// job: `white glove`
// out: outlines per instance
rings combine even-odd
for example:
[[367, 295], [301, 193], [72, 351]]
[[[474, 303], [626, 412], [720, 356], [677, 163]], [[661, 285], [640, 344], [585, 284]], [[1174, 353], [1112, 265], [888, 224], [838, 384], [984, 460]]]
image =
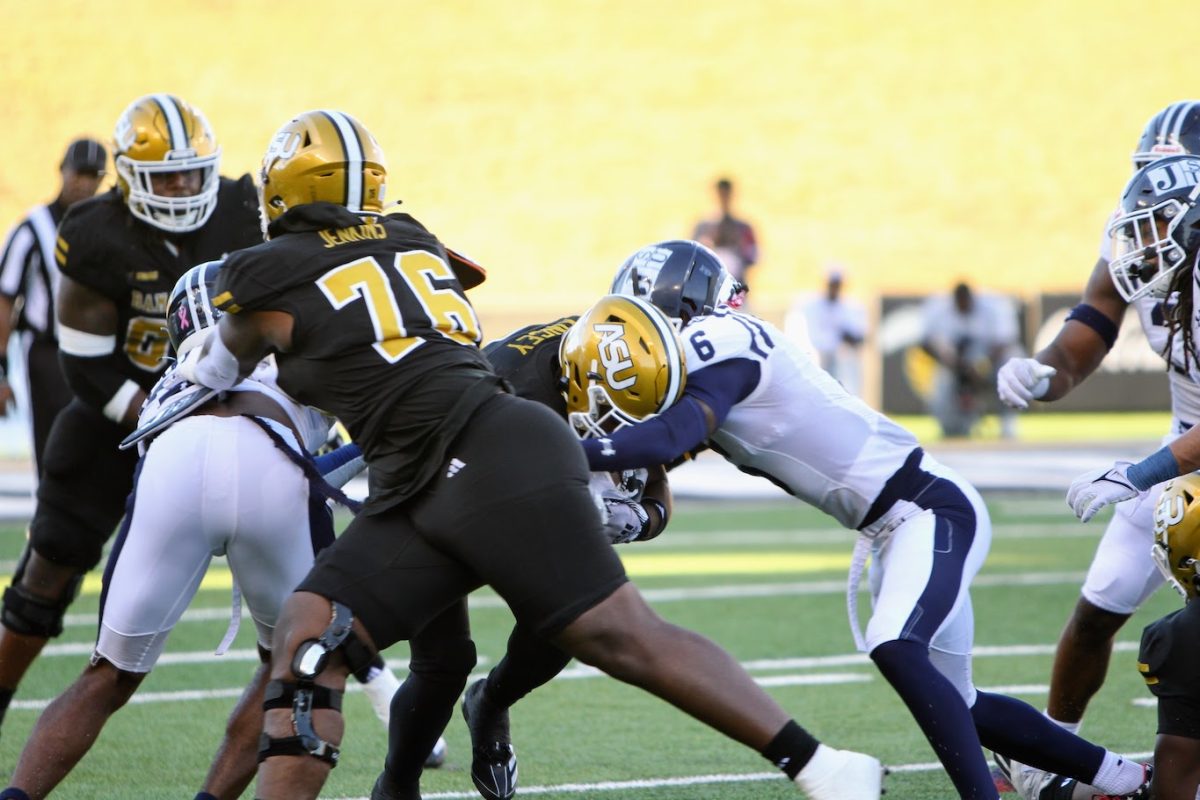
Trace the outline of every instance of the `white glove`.
[[196, 378], [196, 367], [201, 357], [204, 343], [216, 328], [210, 327], [193, 334], [195, 338], [194, 342], [189, 342], [191, 345], [183, 359], [179, 360], [173, 373], [179, 378], [192, 383], [199, 383]]
[[1086, 523], [1105, 506], [1133, 498], [1140, 493], [1127, 476], [1128, 469], [1132, 466], [1131, 462], [1117, 460], [1112, 467], [1091, 471], [1080, 476], [1072, 482], [1067, 495], [1067, 503], [1081, 521]]
[[604, 492], [602, 499], [604, 509], [604, 532], [613, 544], [618, 544], [632, 542], [644, 533], [649, 523], [649, 515], [641, 504], [625, 497], [616, 490]]
[[997, 376], [997, 393], [1002, 402], [1010, 407], [1018, 409], [1027, 409], [1030, 401], [1044, 396], [1048, 391], [1050, 378], [1056, 374], [1056, 369], [1031, 358], [1014, 358], [1009, 359], [999, 370]]

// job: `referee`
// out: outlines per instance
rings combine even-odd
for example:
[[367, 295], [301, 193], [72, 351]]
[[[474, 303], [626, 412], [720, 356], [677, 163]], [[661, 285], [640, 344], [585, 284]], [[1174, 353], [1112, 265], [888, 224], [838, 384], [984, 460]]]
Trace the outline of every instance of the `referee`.
[[[27, 414], [32, 431], [32, 450], [36, 477], [39, 473], [43, 449], [55, 416], [73, 398], [59, 367], [57, 341], [55, 333], [54, 296], [59, 279], [55, 256], [57, 228], [69, 206], [95, 195], [105, 174], [107, 154], [103, 145], [93, 139], [81, 138], [70, 143], [60, 165], [61, 187], [55, 200], [32, 208], [9, 232], [0, 257], [0, 416], [7, 416], [9, 403], [14, 400]], [[25, 365], [19, 372], [20, 379], [10, 381], [8, 358], [10, 338], [16, 332], [18, 352]]]

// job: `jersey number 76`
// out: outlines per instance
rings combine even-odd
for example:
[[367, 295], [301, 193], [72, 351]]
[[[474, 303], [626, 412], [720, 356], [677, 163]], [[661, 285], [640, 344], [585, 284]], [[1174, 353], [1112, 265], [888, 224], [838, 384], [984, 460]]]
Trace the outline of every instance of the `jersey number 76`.
[[438, 288], [435, 281], [455, 278], [450, 267], [439, 256], [426, 251], [416, 250], [395, 254], [392, 268], [419, 303], [425, 318], [421, 320], [405, 320], [387, 271], [374, 256], [361, 258], [330, 270], [316, 282], [334, 308], [338, 310], [361, 298], [365, 303], [375, 332], [374, 348], [388, 363], [396, 363], [423, 342], [426, 337], [409, 335], [410, 329], [432, 329], [443, 336], [464, 345], [477, 345], [481, 338], [481, 327], [472, 307], [454, 288]]

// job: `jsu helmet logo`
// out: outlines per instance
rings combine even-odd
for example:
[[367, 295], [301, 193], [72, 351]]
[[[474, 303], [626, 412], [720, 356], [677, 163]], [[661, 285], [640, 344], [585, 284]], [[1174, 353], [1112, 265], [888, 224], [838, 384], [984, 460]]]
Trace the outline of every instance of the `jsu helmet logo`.
[[1174, 189], [1178, 187], [1195, 186], [1200, 183], [1200, 162], [1195, 159], [1185, 159], [1168, 163], [1150, 170], [1148, 176], [1155, 190], [1160, 193]]
[[[593, 330], [601, 337], [598, 346], [599, 361], [604, 371], [603, 378], [613, 390], [622, 390], [633, 386], [637, 379], [636, 369], [632, 359], [628, 343], [624, 339], [625, 332], [624, 325], [616, 323], [601, 323], [593, 326]], [[621, 377], [621, 373], [629, 371], [628, 377]]]

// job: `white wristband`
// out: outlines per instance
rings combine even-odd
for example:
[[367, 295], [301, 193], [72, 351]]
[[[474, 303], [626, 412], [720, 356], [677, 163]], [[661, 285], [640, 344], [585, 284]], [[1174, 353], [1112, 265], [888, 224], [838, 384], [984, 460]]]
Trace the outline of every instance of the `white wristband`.
[[59, 324], [57, 331], [59, 349], [63, 352], [77, 357], [90, 358], [106, 356], [112, 353], [116, 346], [117, 338], [114, 334], [102, 335], [85, 332]]
[[105, 417], [117, 423], [123, 422], [133, 399], [140, 390], [140, 386], [131, 380], [126, 380], [103, 407], [102, 412]]

